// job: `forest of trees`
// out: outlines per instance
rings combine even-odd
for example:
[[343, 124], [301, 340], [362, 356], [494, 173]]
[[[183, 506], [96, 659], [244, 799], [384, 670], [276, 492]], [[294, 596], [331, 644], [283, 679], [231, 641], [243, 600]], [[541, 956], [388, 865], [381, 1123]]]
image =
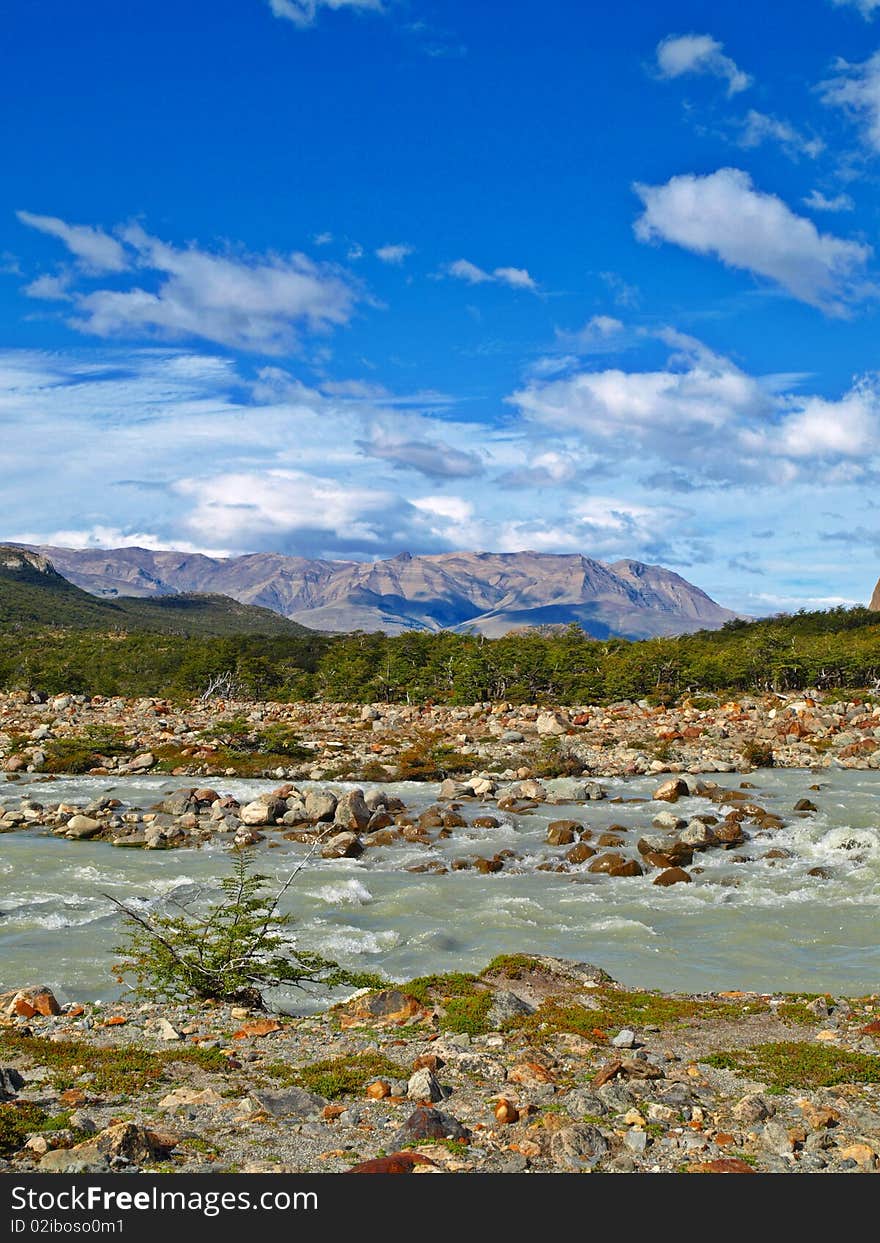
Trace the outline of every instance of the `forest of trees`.
[[523, 632], [490, 641], [479, 636], [417, 632], [391, 637], [380, 634], [323, 635], [319, 633], [209, 636], [60, 628], [0, 629], [0, 688], [109, 695], [160, 696], [182, 701], [204, 693], [214, 679], [224, 676], [237, 697], [290, 701], [311, 699], [340, 702], [425, 702], [464, 704], [489, 700], [517, 702], [600, 702], [648, 696], [661, 700], [688, 694], [820, 688], [873, 688], [880, 678], [880, 614], [859, 607], [821, 612], [803, 612], [750, 622], [732, 621], [721, 630], [631, 642], [622, 639], [594, 640], [575, 626], [547, 633]]

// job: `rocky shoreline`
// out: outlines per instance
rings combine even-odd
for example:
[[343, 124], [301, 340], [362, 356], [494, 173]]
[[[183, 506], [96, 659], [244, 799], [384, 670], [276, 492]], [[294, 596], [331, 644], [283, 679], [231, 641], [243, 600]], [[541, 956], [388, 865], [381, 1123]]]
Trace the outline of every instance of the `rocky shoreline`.
[[880, 999], [727, 992], [686, 996], [643, 992], [617, 984], [597, 967], [565, 960], [515, 955], [497, 959], [482, 974], [434, 976], [362, 994], [317, 1016], [288, 1018], [220, 1004], [59, 1005], [48, 989], [26, 989], [0, 996], [0, 1172], [209, 1172], [581, 1173], [585, 1172], [856, 1173], [880, 1170]]
[[701, 774], [748, 771], [765, 767], [880, 769], [880, 707], [867, 692], [862, 698], [843, 698], [835, 692], [744, 697], [726, 703], [699, 696], [674, 707], [653, 706], [647, 701], [565, 707], [481, 703], [467, 707], [386, 704], [270, 703], [197, 700], [183, 707], [158, 699], [124, 700], [67, 694], [51, 697], [19, 692], [0, 695], [0, 766], [6, 773], [78, 771], [117, 776], [159, 772], [182, 776], [266, 776], [289, 780], [347, 780], [377, 782], [482, 775], [508, 780], [571, 775], [628, 776], [662, 772]]

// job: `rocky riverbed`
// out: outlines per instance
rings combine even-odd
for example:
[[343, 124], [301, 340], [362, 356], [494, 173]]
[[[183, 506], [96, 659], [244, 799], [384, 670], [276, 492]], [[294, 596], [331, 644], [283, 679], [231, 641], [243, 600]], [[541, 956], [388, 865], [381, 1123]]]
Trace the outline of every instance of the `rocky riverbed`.
[[515, 955], [497, 959], [479, 975], [430, 976], [356, 997], [320, 1015], [287, 1018], [220, 1004], [59, 1004], [49, 989], [27, 988], [0, 996], [0, 1171], [333, 1172], [465, 1173], [586, 1172], [864, 1173], [880, 1169], [880, 999], [751, 993], [665, 994], [623, 988], [595, 966], [565, 960]]
[[565, 775], [629, 776], [664, 771], [698, 774], [749, 770], [757, 766], [880, 768], [880, 708], [869, 696], [846, 698], [837, 693], [739, 698], [728, 703], [698, 697], [674, 707], [655, 707], [646, 701], [565, 707], [481, 703], [469, 707], [308, 703], [292, 704], [215, 701], [176, 705], [156, 699], [133, 700], [11, 693], [0, 696], [0, 765], [7, 773], [69, 771], [120, 775], [155, 772], [202, 777], [269, 776], [290, 780], [351, 780], [375, 782], [487, 775], [504, 781]]

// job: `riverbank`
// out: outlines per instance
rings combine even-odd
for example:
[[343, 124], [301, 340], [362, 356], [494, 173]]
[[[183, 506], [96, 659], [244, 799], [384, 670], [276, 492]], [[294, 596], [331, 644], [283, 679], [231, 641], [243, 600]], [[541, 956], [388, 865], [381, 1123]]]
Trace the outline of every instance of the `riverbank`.
[[155, 772], [194, 777], [269, 776], [290, 780], [349, 780], [379, 782], [487, 775], [506, 780], [572, 775], [627, 776], [661, 772], [701, 774], [750, 771], [760, 766], [875, 769], [880, 767], [880, 708], [870, 696], [843, 699], [839, 694], [741, 697], [726, 704], [698, 697], [675, 707], [652, 707], [647, 701], [562, 707], [481, 703], [470, 707], [309, 703], [285, 704], [215, 700], [179, 706], [157, 699], [123, 700], [64, 695], [38, 702], [23, 692], [0, 695], [0, 765], [7, 773], [48, 771], [122, 775]]
[[675, 996], [623, 988], [598, 968], [564, 960], [513, 955], [496, 960], [479, 975], [432, 976], [358, 997], [323, 1014], [299, 1018], [268, 1015], [226, 1005], [68, 1004], [62, 1013], [51, 993], [29, 990], [0, 997], [0, 1171], [339, 1172], [348, 1170], [447, 1173], [494, 1172], [870, 1172], [880, 1168], [880, 998], [724, 993]]

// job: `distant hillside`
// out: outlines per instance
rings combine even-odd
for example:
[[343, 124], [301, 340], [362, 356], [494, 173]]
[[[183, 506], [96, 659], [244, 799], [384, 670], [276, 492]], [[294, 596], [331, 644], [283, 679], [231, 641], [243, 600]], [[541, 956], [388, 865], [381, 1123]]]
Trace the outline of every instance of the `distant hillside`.
[[325, 561], [263, 553], [227, 558], [136, 548], [74, 550], [48, 547], [39, 549], [70, 581], [106, 600], [120, 593], [156, 600], [174, 598], [177, 592], [219, 592], [247, 604], [263, 606], [315, 630], [344, 633], [359, 630], [392, 635], [414, 630], [436, 632], [444, 629], [495, 637], [520, 629], [577, 623], [592, 637], [620, 636], [633, 639], [719, 628], [737, 616], [697, 587], [666, 568], [625, 559], [610, 565], [587, 557], [530, 552], [504, 553], [462, 552], [417, 556], [406, 553], [378, 562]]
[[112, 601], [99, 599], [71, 583], [57, 572], [49, 559], [39, 554], [10, 546], [0, 546], [0, 626], [11, 628], [50, 626], [97, 630], [147, 631], [196, 636], [218, 636], [238, 634], [301, 635], [307, 633], [306, 628], [268, 609], [241, 603], [224, 595], [186, 593], [149, 599], [120, 597]]

